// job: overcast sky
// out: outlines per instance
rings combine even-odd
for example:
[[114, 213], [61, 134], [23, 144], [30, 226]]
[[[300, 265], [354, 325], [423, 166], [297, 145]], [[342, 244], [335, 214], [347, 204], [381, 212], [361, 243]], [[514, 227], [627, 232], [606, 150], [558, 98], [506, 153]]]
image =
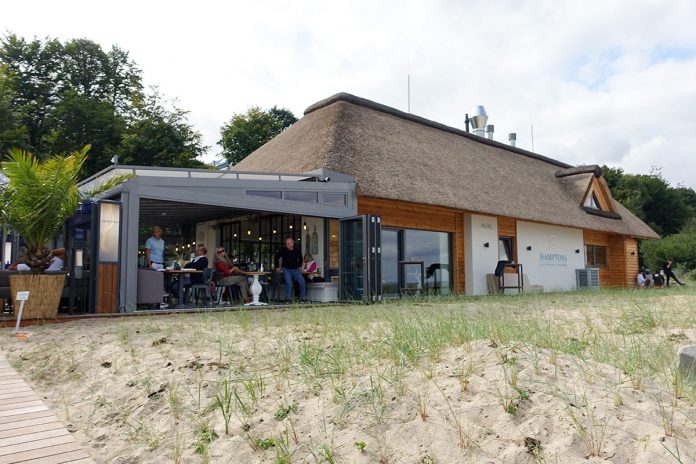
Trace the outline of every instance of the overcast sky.
[[347, 92], [406, 111], [407, 107], [407, 74], [411, 75], [411, 113], [463, 129], [464, 114], [474, 105], [484, 104], [498, 141], [507, 141], [508, 132], [516, 132], [520, 148], [532, 149], [532, 125], [534, 151], [573, 164], [595, 163], [621, 167], [632, 173], [647, 173], [656, 165], [671, 183], [696, 187], [696, 4], [695, 0], [514, 1], [344, 1], [243, 2], [169, 1], [43, 1], [4, 2], [0, 10], [0, 30], [26, 37], [88, 38], [108, 49], [113, 43], [125, 49], [142, 70], [146, 85], [157, 85], [165, 96], [176, 99], [210, 147], [208, 159], [219, 152], [219, 129], [234, 113], [244, 112], [253, 105], [286, 107], [300, 117], [307, 106], [340, 91]]

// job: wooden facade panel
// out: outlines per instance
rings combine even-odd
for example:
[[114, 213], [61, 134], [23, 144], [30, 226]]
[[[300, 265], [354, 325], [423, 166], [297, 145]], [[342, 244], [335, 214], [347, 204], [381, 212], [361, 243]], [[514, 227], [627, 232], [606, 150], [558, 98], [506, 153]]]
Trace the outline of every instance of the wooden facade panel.
[[583, 229], [584, 245], [590, 245], [609, 246], [609, 234], [605, 232]]
[[455, 292], [464, 293], [464, 245], [463, 212], [447, 208], [399, 201], [359, 196], [358, 201], [358, 214], [368, 214], [377, 215], [381, 217], [383, 227], [416, 229], [452, 233], [453, 237], [452, 245], [453, 273], [452, 279], [455, 284]]
[[498, 235], [504, 237], [516, 237], [516, 219], [502, 216], [497, 216], [498, 230]]
[[455, 233], [457, 218], [460, 217], [460, 212], [455, 210], [436, 206], [432, 206], [398, 201], [359, 196], [358, 201], [358, 214], [371, 214], [381, 216], [383, 226], [428, 230]]
[[[583, 240], [585, 246], [590, 245], [609, 247], [609, 234], [605, 232], [583, 229]], [[607, 287], [612, 286], [610, 279], [611, 272], [610, 267], [610, 254], [608, 249], [607, 252], [607, 266], [599, 266], [600, 282], [600, 287]]]
[[624, 287], [628, 284], [627, 265], [627, 259], [625, 247], [625, 239], [623, 236], [611, 235], [609, 238], [608, 261], [609, 275], [609, 286]]
[[456, 220], [455, 243], [455, 248], [454, 252], [455, 260], [455, 293], [465, 293], [465, 271], [464, 264], [465, 260], [464, 227], [464, 214], [460, 212], [458, 219]]
[[118, 281], [119, 267], [117, 263], [100, 263], [98, 266], [98, 278], [95, 313], [113, 313], [118, 312]]
[[635, 238], [625, 237], [624, 241], [625, 245], [625, 255], [627, 260], [626, 267], [626, 285], [630, 287], [635, 285], [635, 278], [639, 271], [638, 248], [637, 240]]

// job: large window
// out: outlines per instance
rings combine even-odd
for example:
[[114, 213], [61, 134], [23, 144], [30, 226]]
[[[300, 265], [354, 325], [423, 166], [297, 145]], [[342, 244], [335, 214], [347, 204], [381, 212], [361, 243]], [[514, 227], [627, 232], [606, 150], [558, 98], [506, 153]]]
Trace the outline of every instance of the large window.
[[382, 292], [385, 297], [396, 297], [406, 294], [439, 293], [448, 293], [451, 289], [451, 270], [450, 234], [446, 233], [409, 229], [398, 229], [384, 228], [381, 235], [382, 245]]
[[400, 258], [399, 251], [400, 231], [393, 229], [382, 229], [381, 239], [382, 249], [381, 263], [382, 267], [382, 292], [384, 297], [398, 297], [400, 292], [399, 275], [399, 264]]
[[598, 266], [603, 267], [607, 266], [607, 246], [586, 245], [586, 266]]
[[[406, 229], [404, 233], [404, 260], [414, 262], [423, 261], [425, 272], [423, 279], [425, 283], [425, 290], [436, 293], [449, 292], [451, 279], [450, 272], [450, 249], [448, 233]], [[412, 265], [408, 272], [404, 272], [404, 281], [407, 285], [410, 280], [418, 277], [411, 274], [415, 272]]]

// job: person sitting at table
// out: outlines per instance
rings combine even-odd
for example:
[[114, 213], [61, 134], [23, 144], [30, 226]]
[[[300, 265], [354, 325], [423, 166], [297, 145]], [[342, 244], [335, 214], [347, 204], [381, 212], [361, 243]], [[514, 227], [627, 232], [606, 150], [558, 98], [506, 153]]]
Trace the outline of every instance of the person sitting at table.
[[[203, 270], [208, 268], [207, 249], [203, 244], [199, 244], [196, 249], [194, 259], [190, 262], [186, 263], [183, 268], [188, 269]], [[179, 285], [184, 285], [184, 289], [188, 289], [191, 285], [203, 283], [203, 273], [196, 273], [194, 274], [182, 274], [178, 282], [174, 282], [171, 287], [174, 294], [178, 294]]]
[[[57, 248], [51, 250], [51, 260], [49, 266], [44, 270], [49, 272], [56, 271], [61, 271], [63, 268], [65, 256], [65, 248]], [[8, 270], [15, 270], [21, 272], [28, 272], [32, 269], [21, 259], [9, 265]]]
[[219, 247], [216, 251], [216, 254], [213, 261], [215, 270], [221, 274], [221, 278], [217, 279], [220, 283], [226, 286], [231, 285], [238, 285], [244, 303], [250, 302], [248, 281], [246, 276], [241, 275], [241, 270], [233, 264], [233, 260], [229, 258], [223, 247]]
[[318, 267], [313, 257], [309, 252], [304, 255], [304, 262], [302, 268], [302, 273], [307, 283], [316, 282], [323, 282], [324, 280], [317, 271]]

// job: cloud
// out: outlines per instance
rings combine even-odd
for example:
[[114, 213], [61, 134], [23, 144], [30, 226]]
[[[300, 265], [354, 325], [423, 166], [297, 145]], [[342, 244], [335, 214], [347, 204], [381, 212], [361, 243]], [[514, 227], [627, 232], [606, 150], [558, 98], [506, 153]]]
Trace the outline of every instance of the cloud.
[[177, 97], [181, 107], [190, 111], [190, 120], [203, 134], [214, 155], [221, 125], [235, 113], [246, 111], [251, 105], [288, 107], [299, 116], [308, 105], [342, 90], [405, 110], [407, 105], [407, 73], [411, 75], [411, 112], [447, 124], [463, 127], [464, 115], [474, 104], [485, 104], [499, 141], [507, 141], [507, 132], [518, 132], [518, 146], [532, 149], [531, 128], [534, 124], [534, 151], [572, 163], [606, 163], [633, 172], [647, 173], [657, 163], [669, 181], [696, 187], [694, 144], [696, 120], [691, 114], [696, 104], [696, 31], [691, 22], [696, 15], [696, 3], [684, 0], [665, 2], [593, 1], [449, 1], [319, 2], [206, 2], [194, 5], [189, 2], [136, 2], [129, 0], [116, 3], [72, 2], [70, 8], [51, 2], [6, 4], [0, 26], [24, 36], [88, 37], [107, 47], [116, 42], [140, 64], [148, 84], [157, 84], [166, 96]]

